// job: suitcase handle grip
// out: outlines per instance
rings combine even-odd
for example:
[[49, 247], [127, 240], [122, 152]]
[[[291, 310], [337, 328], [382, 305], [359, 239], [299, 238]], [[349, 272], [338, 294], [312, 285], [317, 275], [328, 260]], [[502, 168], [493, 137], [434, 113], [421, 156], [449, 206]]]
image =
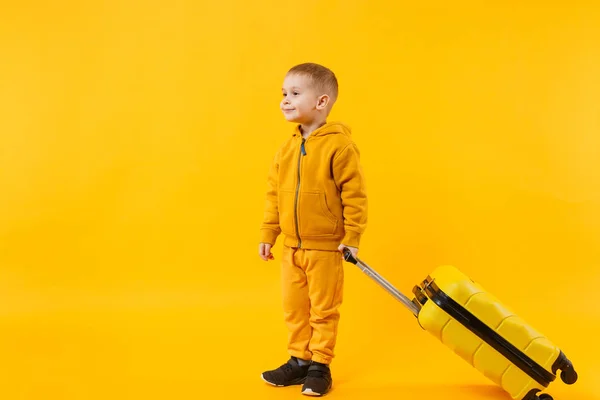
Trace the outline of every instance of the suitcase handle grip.
[[352, 254], [352, 253], [348, 248], [344, 248], [343, 253], [344, 259], [348, 262], [357, 265], [358, 261]]
[[345, 247], [343, 250], [343, 257], [348, 262], [356, 265], [368, 276], [376, 282], [395, 298], [406, 306], [412, 313], [417, 318], [420, 310], [407, 296], [406, 296], [397, 289], [369, 266], [358, 258], [354, 257], [349, 249]]

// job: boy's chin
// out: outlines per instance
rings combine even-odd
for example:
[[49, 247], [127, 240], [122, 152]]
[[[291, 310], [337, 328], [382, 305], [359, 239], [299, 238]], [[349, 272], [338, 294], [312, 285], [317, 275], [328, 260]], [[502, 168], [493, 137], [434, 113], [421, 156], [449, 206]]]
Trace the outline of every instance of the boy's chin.
[[287, 122], [289, 122], [301, 124], [307, 123], [308, 118], [299, 116], [297, 115], [285, 115], [284, 113], [284, 118], [285, 118]]
[[284, 115], [284, 119], [285, 118], [287, 122], [300, 123], [300, 119], [299, 119], [296, 117]]

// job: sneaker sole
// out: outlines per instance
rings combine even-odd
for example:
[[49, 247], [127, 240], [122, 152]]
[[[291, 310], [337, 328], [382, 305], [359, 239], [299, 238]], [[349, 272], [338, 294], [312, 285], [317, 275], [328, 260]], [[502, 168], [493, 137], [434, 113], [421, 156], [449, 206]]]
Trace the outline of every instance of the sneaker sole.
[[313, 390], [309, 388], [304, 389], [302, 392], [303, 396], [304, 395], [315, 397], [321, 397], [323, 396], [330, 391], [333, 387], [333, 384], [326, 393], [322, 393], [314, 392]]
[[304, 395], [316, 397], [319, 397], [323, 395], [320, 393], [314, 392], [310, 389], [306, 389], [301, 393]]
[[281, 385], [271, 382], [264, 378], [264, 374], [261, 374], [261, 377], [263, 381], [272, 386], [279, 387], [283, 387], [295, 385], [299, 385], [304, 383], [305, 382], [305, 378], [302, 378], [295, 381], [293, 381], [286, 385]]

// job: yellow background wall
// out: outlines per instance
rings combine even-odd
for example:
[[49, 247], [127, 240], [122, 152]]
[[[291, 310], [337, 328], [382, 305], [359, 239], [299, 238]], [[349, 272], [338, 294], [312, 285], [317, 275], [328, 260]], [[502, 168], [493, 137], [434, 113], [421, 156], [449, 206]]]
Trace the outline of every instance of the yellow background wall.
[[[286, 70], [298, 62], [315, 61], [333, 68], [340, 81], [340, 99], [332, 117], [350, 123], [362, 154], [370, 198], [370, 223], [359, 255], [406, 293], [439, 264], [454, 264], [475, 278], [563, 348], [579, 368], [580, 382], [570, 388], [558, 383], [550, 392], [569, 399], [600, 399], [599, 362], [600, 303], [596, 294], [600, 279], [600, 6], [591, 2], [435, 2], [421, 6], [402, 2], [153, 1], [3, 2], [0, 6], [0, 377], [0, 397], [7, 399], [193, 398], [298, 397], [297, 387], [278, 391], [261, 383], [259, 373], [286, 360], [279, 287], [280, 242], [274, 250], [276, 261], [266, 264], [257, 257], [258, 229], [262, 215], [266, 175], [272, 155], [291, 129], [279, 112], [280, 85]], [[426, 334], [400, 305], [349, 264], [335, 370], [333, 398], [397, 398], [400, 394], [502, 399], [501, 393]]]

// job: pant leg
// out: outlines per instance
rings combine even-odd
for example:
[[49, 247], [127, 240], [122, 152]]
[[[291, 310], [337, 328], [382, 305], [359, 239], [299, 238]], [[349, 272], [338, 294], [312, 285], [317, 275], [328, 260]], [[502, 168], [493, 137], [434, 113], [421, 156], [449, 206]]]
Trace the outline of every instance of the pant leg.
[[308, 350], [308, 347], [312, 332], [312, 330], [309, 319], [310, 315], [309, 309], [310, 305], [307, 278], [303, 267], [300, 262], [300, 255], [297, 249], [284, 246], [282, 256], [282, 284], [284, 319], [288, 332], [288, 353], [292, 356], [307, 360], [311, 360], [311, 354]]
[[342, 304], [343, 296], [344, 271], [341, 253], [334, 251], [304, 250], [303, 254], [308, 282], [308, 291], [310, 299], [310, 324], [312, 328], [312, 335], [309, 345], [309, 350], [312, 354], [312, 360], [329, 365], [334, 357], [334, 349], [336, 344], [338, 327], [340, 316], [339, 308]]

